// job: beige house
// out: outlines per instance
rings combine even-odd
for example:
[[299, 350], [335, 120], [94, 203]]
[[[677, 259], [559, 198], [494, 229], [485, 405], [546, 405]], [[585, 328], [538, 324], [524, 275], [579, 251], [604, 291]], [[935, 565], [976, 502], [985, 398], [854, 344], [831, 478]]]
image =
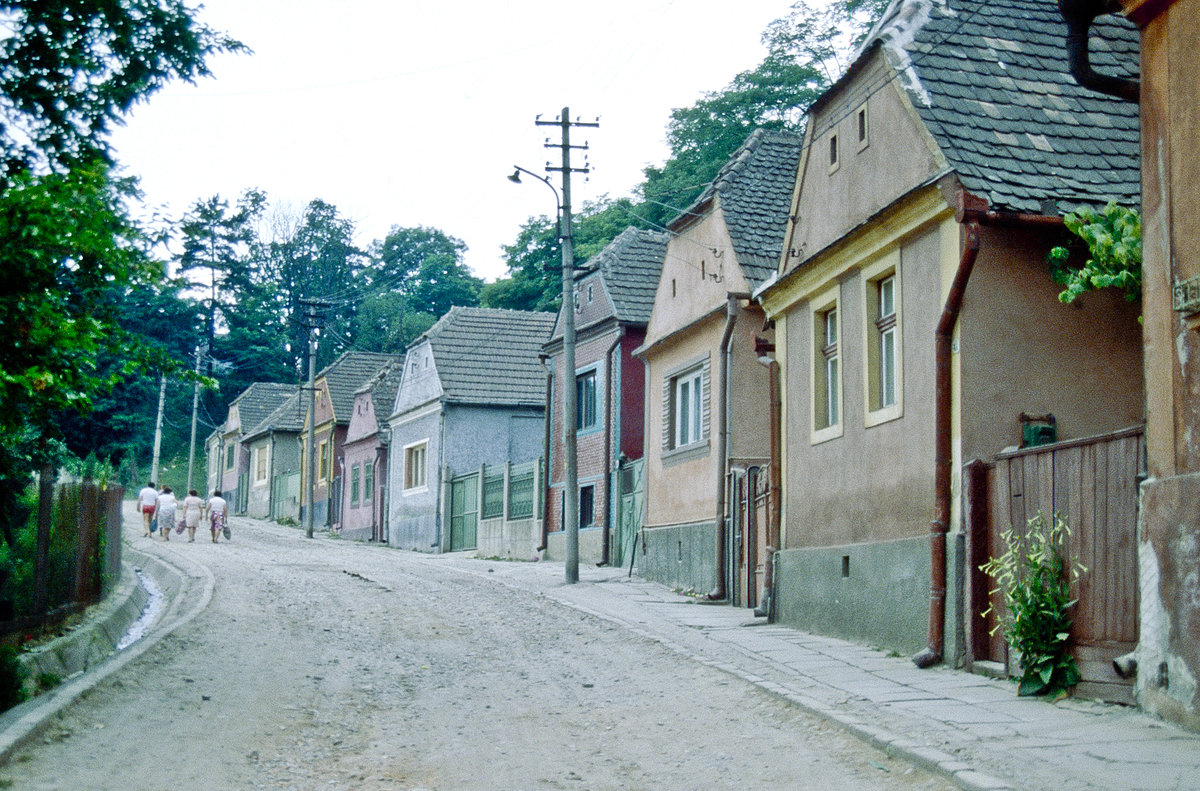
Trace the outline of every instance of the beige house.
[[[971, 581], [974, 566], [965, 561], [964, 464], [1037, 439], [1076, 440], [1139, 425], [1143, 419], [1138, 307], [1111, 293], [1091, 293], [1072, 306], [1061, 305], [1045, 259], [1051, 246], [1067, 241], [1060, 214], [1077, 206], [1137, 201], [1137, 114], [1114, 100], [1088, 97], [1068, 79], [1046, 80], [1038, 62], [1061, 57], [1064, 28], [1051, 1], [1030, 16], [1029, 4], [999, 0], [977, 15], [923, 0], [894, 3], [845, 76], [811, 107], [778, 277], [757, 295], [775, 326], [776, 357], [781, 367], [783, 503], [775, 608], [778, 621], [909, 653], [923, 649], [918, 664], [964, 658], [973, 607], [959, 581]], [[1128, 29], [1115, 29], [1116, 43], [1096, 45], [1107, 56], [1128, 46]], [[1103, 117], [1106, 134], [1086, 128]]]
[[732, 541], [738, 531], [730, 507], [734, 478], [748, 470], [765, 467], [769, 455], [768, 370], [756, 360], [755, 336], [771, 334], [764, 326], [762, 310], [748, 298], [773, 272], [778, 262], [801, 139], [790, 132], [753, 132], [691, 208], [674, 220], [643, 345], [634, 353], [645, 363], [645, 519], [637, 549], [639, 573], [649, 579], [748, 605], [757, 604], [762, 582], [761, 562], [744, 569], [744, 559], [753, 557]]

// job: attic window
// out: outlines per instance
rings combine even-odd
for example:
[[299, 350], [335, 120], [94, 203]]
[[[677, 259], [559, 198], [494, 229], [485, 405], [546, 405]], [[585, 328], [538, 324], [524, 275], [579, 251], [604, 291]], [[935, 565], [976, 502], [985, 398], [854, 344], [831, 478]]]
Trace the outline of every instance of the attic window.
[[676, 280], [673, 278], [671, 281], [671, 287], [672, 297], [675, 298], [677, 293], [676, 288]]
[[593, 284], [589, 283], [587, 287], [587, 300], [588, 304], [591, 304], [593, 300]]
[[867, 147], [868, 143], [868, 121], [866, 104], [856, 112], [856, 123], [858, 150], [860, 151]]
[[701, 270], [701, 276], [702, 280], [706, 279], [707, 275], [706, 270], [706, 261], [702, 260], [701, 265], [700, 272]]
[[829, 145], [829, 171], [831, 172], [835, 171], [838, 167], [839, 162], [838, 157], [838, 136], [834, 134], [830, 136]]

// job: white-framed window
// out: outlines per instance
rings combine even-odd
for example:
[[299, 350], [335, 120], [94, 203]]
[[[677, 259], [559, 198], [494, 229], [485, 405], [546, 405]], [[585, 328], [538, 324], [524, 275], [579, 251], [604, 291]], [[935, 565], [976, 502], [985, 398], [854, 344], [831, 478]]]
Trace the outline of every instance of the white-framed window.
[[598, 424], [597, 379], [597, 371], [593, 369], [576, 375], [576, 431], [586, 431], [596, 428]]
[[873, 265], [864, 268], [862, 275], [864, 316], [864, 399], [866, 408], [865, 423], [868, 427], [901, 417], [903, 397], [901, 281], [899, 263], [899, 253], [895, 252]]
[[351, 470], [350, 497], [352, 507], [358, 507], [360, 501], [361, 489], [361, 481], [362, 467], [358, 464], [354, 464]]
[[404, 491], [421, 490], [427, 488], [427, 439], [404, 447]]
[[837, 286], [813, 301], [812, 318], [813, 356], [812, 369], [812, 399], [813, 443], [822, 442], [842, 435], [842, 369], [841, 318], [839, 291]]
[[260, 484], [267, 481], [269, 473], [269, 446], [260, 446], [254, 449], [254, 465], [253, 463], [254, 476], [253, 480], [255, 484]]
[[673, 398], [673, 447], [683, 447], [700, 441], [703, 437], [704, 394], [703, 373], [699, 367], [674, 378], [672, 382]]
[[861, 151], [869, 145], [869, 127], [867, 106], [865, 103], [855, 112], [855, 126], [857, 145], [857, 150]]

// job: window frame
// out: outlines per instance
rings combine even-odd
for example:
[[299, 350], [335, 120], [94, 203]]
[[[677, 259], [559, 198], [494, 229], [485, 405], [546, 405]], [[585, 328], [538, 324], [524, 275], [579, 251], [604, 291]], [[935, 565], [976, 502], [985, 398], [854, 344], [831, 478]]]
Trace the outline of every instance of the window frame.
[[329, 478], [331, 465], [330, 461], [329, 444], [328, 440], [323, 440], [318, 443], [318, 449], [317, 453], [318, 459], [318, 474], [315, 480], [322, 481], [327, 481]]
[[[595, 431], [601, 428], [598, 367], [594, 366], [579, 370], [575, 375], [576, 397], [576, 410], [575, 427], [577, 433], [585, 433]], [[590, 395], [586, 390], [590, 382]], [[587, 410], [590, 405], [590, 416]]]
[[236, 446], [233, 442], [226, 444], [225, 455], [224, 471], [230, 471], [235, 468], [236, 450]]
[[870, 116], [868, 112], [868, 105], [865, 101], [855, 113], [855, 130], [857, 142], [857, 152], [860, 152], [869, 146], [869, 136]]
[[[862, 327], [863, 367], [864, 424], [867, 428], [903, 417], [903, 297], [900, 252], [897, 248], [874, 263], [862, 268], [861, 273], [863, 314], [866, 318]], [[890, 332], [893, 345], [891, 356], [892, 403], [886, 403], [883, 390], [887, 372], [883, 346]], [[887, 317], [880, 316], [881, 288], [889, 279], [892, 283], [893, 312]]]
[[351, 508], [359, 508], [361, 492], [361, 477], [362, 471], [361, 464], [355, 464], [351, 466], [350, 497]]
[[374, 496], [374, 461], [363, 461], [362, 467], [363, 471], [362, 498], [364, 503], [368, 503], [372, 501]]
[[[701, 366], [697, 366], [671, 378], [671, 449], [684, 449], [697, 444], [704, 439], [703, 410], [704, 401], [703, 370]], [[684, 410], [685, 398], [688, 409]], [[685, 388], [687, 394], [680, 395]]]
[[252, 477], [254, 485], [263, 485], [269, 480], [270, 476], [269, 470], [270, 466], [270, 445], [261, 445], [253, 449]]
[[[588, 484], [579, 486], [578, 506], [579, 512], [579, 518], [578, 525], [580, 529], [591, 527], [595, 527], [595, 497], [596, 487], [592, 484]], [[588, 520], [585, 524], [584, 518], [585, 510], [585, 502], [588, 507]]]
[[[817, 444], [842, 436], [844, 432], [844, 381], [845, 377], [843, 331], [844, 314], [841, 308], [840, 286], [836, 285], [811, 301], [812, 362], [810, 366], [810, 410], [811, 444]], [[830, 333], [830, 314], [833, 319]]]
[[428, 438], [405, 445], [403, 449], [403, 482], [402, 496], [420, 492], [428, 491]]

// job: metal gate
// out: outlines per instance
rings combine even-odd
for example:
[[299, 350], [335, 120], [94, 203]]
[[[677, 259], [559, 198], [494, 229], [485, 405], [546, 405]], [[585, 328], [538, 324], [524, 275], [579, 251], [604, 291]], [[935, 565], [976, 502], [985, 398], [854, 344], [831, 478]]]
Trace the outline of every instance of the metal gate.
[[473, 473], [452, 479], [450, 485], [450, 551], [459, 551], [477, 548], [478, 504], [479, 474]]
[[644, 459], [633, 461], [625, 461], [619, 469], [619, 508], [616, 534], [611, 552], [613, 565], [623, 566], [629, 563], [634, 550], [637, 533], [641, 526], [644, 497]]

